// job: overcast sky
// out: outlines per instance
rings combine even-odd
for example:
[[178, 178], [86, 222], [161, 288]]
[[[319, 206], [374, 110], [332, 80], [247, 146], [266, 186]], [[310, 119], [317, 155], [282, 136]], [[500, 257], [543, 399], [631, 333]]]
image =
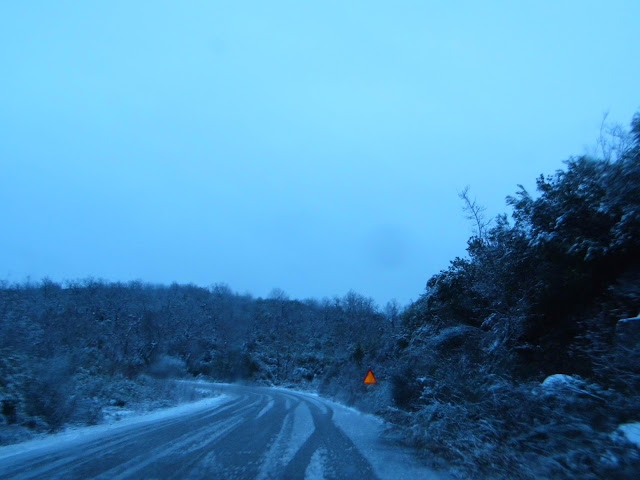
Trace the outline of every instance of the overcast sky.
[[464, 252], [472, 226], [465, 220], [457, 194], [466, 184], [492, 216], [507, 211], [504, 200], [521, 183], [533, 190], [538, 174], [555, 172], [569, 156], [584, 153], [597, 139], [603, 112], [610, 111], [610, 119], [627, 125], [640, 106], [640, 1], [453, 2], [403, 1], [138, 2], [110, 1], [1, 2], [0, 15], [0, 278], [10, 281], [96, 277], [108, 280], [193, 283], [205, 286], [222, 281], [241, 293], [265, 296], [276, 286], [296, 298], [344, 295], [350, 288], [382, 304], [394, 297], [403, 304], [420, 295], [428, 278]]

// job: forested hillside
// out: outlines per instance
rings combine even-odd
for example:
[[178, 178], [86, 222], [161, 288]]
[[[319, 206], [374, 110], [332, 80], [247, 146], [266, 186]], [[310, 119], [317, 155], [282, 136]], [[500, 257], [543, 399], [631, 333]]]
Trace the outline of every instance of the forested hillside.
[[351, 292], [343, 297], [321, 302], [289, 300], [283, 292], [276, 289], [267, 299], [235, 294], [225, 285], [202, 288], [191, 285], [153, 286], [136, 282], [124, 284], [86, 280], [60, 285], [47, 280], [38, 284], [6, 285], [0, 290], [1, 319], [0, 344], [1, 391], [4, 421], [9, 424], [23, 424], [55, 429], [68, 422], [99, 422], [103, 405], [125, 406], [142, 395], [152, 398], [159, 379], [199, 376], [222, 381], [253, 381], [271, 385], [313, 384], [314, 388], [326, 389], [346, 402], [354, 402], [360, 387], [362, 365], [380, 362], [391, 354], [390, 342], [397, 314], [395, 305], [389, 304], [391, 318], [379, 313], [371, 300]]
[[[17, 429], [37, 431], [55, 430], [69, 423], [99, 423], [105, 407], [120, 408], [172, 396], [164, 379], [197, 376], [223, 381], [242, 381], [307, 388], [386, 417], [392, 433], [440, 465], [452, 465], [459, 475], [481, 478], [636, 478], [640, 467], [639, 450], [615, 430], [621, 424], [640, 420], [640, 320], [625, 320], [640, 313], [640, 116], [635, 116], [629, 134], [597, 156], [572, 157], [561, 171], [538, 178], [536, 195], [521, 187], [506, 200], [512, 211], [487, 223], [479, 206], [463, 193], [466, 209], [477, 227], [469, 240], [466, 258], [455, 258], [449, 267], [428, 279], [423, 296], [403, 310], [393, 302], [381, 309], [370, 299], [353, 292], [336, 299], [294, 301], [277, 289], [266, 299], [237, 294], [224, 284], [205, 288], [189, 285], [158, 286], [139, 283], [109, 283], [91, 279], [62, 285], [49, 281], [2, 286], [0, 293], [0, 393], [3, 442], [16, 438]], [[361, 383], [367, 368], [373, 368], [380, 384], [369, 388]]]

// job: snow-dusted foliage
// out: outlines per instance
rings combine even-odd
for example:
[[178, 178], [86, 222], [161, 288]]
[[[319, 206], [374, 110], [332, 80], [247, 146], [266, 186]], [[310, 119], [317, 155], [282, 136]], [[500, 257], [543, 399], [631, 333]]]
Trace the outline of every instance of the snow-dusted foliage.
[[629, 143], [609, 159], [582, 157], [566, 161], [566, 169], [538, 179], [538, 196], [531, 195], [523, 187], [507, 201], [512, 208], [513, 225], [506, 214], [497, 217], [490, 228], [478, 229], [468, 243], [468, 258], [458, 258], [428, 281], [426, 293], [403, 314], [404, 330], [396, 335], [397, 363], [392, 375], [393, 406], [386, 416], [410, 442], [428, 454], [455, 464], [463, 477], [536, 478], [636, 478], [640, 467], [640, 452], [624, 435], [616, 434], [619, 425], [640, 421], [640, 339], [633, 320], [619, 320], [636, 316], [640, 308], [640, 116], [634, 117]]
[[[164, 287], [134, 283], [113, 284], [92, 280], [59, 285], [47, 280], [39, 284], [7, 285], [0, 289], [0, 420], [0, 442], [19, 440], [26, 431], [56, 430], [68, 423], [94, 424], [101, 421], [107, 409], [109, 415], [148, 403], [159, 405], [174, 402], [180, 395], [172, 379], [201, 375], [215, 380], [248, 381], [270, 385], [302, 385], [331, 394], [352, 404], [367, 395], [361, 384], [366, 368], [381, 364], [386, 351], [385, 340], [391, 336], [391, 321], [377, 310], [372, 300], [350, 291], [345, 297], [321, 302], [289, 300], [283, 292], [276, 292], [266, 299], [238, 295], [222, 284], [208, 289], [188, 285]], [[397, 317], [397, 309], [390, 308], [390, 312]]]

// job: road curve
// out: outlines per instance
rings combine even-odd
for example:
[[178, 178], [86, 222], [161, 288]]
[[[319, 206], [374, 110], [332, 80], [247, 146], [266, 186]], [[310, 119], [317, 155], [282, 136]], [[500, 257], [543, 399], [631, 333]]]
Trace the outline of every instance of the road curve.
[[[323, 479], [438, 478], [431, 472], [406, 469], [407, 465], [389, 465], [399, 457], [384, 457], [389, 448], [381, 445], [382, 467], [371, 465], [372, 453], [369, 448], [357, 447], [349, 436], [333, 421], [335, 405], [313, 396], [282, 390], [257, 387], [221, 386], [222, 396], [206, 408], [195, 409], [179, 415], [161, 417], [152, 421], [120, 426], [92, 435], [78, 435], [72, 439], [48, 442], [43, 446], [12, 451], [10, 447], [0, 448], [0, 478], [5, 479], [166, 479]], [[379, 439], [369, 438], [369, 443], [375, 447]]]

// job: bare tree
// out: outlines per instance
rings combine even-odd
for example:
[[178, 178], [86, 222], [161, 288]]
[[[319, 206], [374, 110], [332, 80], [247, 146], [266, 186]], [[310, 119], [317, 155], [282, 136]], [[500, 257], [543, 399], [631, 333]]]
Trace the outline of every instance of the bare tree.
[[603, 115], [596, 147], [593, 152], [595, 156], [599, 156], [606, 161], [615, 161], [626, 155], [632, 148], [634, 144], [634, 140], [633, 136], [628, 130], [618, 123], [607, 122], [609, 113], [607, 110]]
[[486, 207], [479, 205], [475, 199], [471, 200], [469, 193], [471, 187], [467, 186], [462, 191], [458, 193], [459, 198], [463, 200], [464, 204], [463, 210], [467, 219], [472, 221], [475, 223], [474, 232], [474, 236], [483, 241], [486, 237], [487, 229], [491, 222], [491, 220], [486, 220], [484, 213], [486, 211]]
[[392, 327], [395, 327], [401, 311], [401, 307], [395, 298], [389, 301], [388, 301], [385, 307], [384, 312], [385, 316], [389, 321]]

